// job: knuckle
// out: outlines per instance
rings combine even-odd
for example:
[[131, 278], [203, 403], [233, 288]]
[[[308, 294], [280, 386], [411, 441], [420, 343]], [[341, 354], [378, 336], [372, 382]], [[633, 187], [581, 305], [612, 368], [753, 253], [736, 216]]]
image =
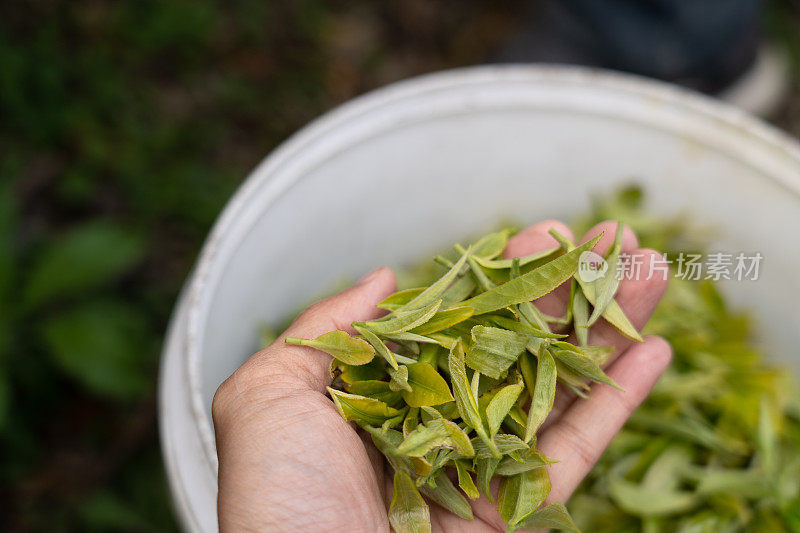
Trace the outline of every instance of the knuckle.
[[249, 403], [248, 397], [252, 395], [250, 391], [265, 380], [258, 375], [264, 373], [261, 365], [254, 364], [254, 359], [262, 353], [260, 352], [249, 359], [224, 381], [219, 386], [213, 395], [211, 410], [214, 423], [222, 422], [234, 416], [234, 411]]
[[212, 414], [212, 419], [215, 426], [220, 425], [227, 417], [230, 407], [233, 394], [232, 393], [232, 383], [233, 375], [224, 381], [216, 390], [213, 397], [211, 410]]
[[258, 408], [268, 402], [295, 390], [309, 386], [313, 373], [305, 359], [288, 357], [279, 350], [266, 348], [250, 358], [219, 386], [212, 401], [212, 413], [215, 423], [245, 415], [250, 411]]

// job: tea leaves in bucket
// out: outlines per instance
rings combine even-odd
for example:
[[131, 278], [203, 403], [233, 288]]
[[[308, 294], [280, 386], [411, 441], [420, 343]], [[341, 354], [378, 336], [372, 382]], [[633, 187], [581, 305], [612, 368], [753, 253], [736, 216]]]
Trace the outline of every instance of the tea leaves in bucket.
[[[749, 532], [760, 522], [780, 532], [793, 530], [800, 496], [800, 402], [795, 389], [762, 362], [748, 340], [747, 321], [721, 304], [722, 298], [711, 283], [674, 280], [647, 328], [673, 342], [676, 361], [609, 448], [569, 503], [571, 514], [562, 503], [542, 505], [551, 489], [547, 466], [554, 462], [537, 449], [537, 433], [553, 408], [557, 382], [585, 397], [596, 382], [616, 386], [602, 369], [615, 347], [591, 345], [589, 331], [603, 319], [631, 340], [643, 339], [615, 299], [619, 283], [606, 276], [590, 283], [576, 276], [581, 252], [591, 250], [599, 237], [580, 246], [555, 233], [560, 247], [524, 258], [501, 258], [511, 233], [505, 230], [477, 240], [454, 260], [438, 258], [447, 270], [428, 286], [401, 290], [378, 304], [389, 313], [383, 318], [354, 324], [359, 337], [338, 334], [299, 343], [316, 346], [336, 357], [334, 367], [340, 370], [329, 392], [343, 416], [366, 430], [395, 473], [395, 490], [388, 518], [396, 531], [428, 531], [431, 526], [427, 499], [466, 521], [474, 518], [469, 502], [480, 494], [495, 502], [489, 486], [494, 477], [502, 486], [496, 504], [510, 531], [550, 528], [571, 531], [609, 532], [608, 523], [625, 530], [686, 531], [695, 524]], [[641, 195], [622, 194], [622, 198], [595, 204], [586, 228], [603, 218], [619, 220], [614, 242], [605, 258], [611, 275], [620, 253], [623, 224], [635, 229], [643, 246], [662, 245], [678, 238], [680, 224], [649, 217], [634, 205]], [[547, 316], [532, 301], [568, 281], [572, 283], [567, 313], [558, 317]], [[575, 332], [575, 344], [561, 333]]]
[[[793, 406], [799, 396], [797, 383], [786, 371], [768, 364], [766, 354], [753, 342], [759, 332], [756, 321], [729, 306], [712, 281], [681, 279], [673, 262], [668, 290], [644, 332], [664, 337], [673, 345], [673, 362], [651, 394], [620, 433], [568, 503], [574, 522], [586, 531], [613, 531], [605, 525], [611, 515], [616, 528], [637, 531], [800, 531], [800, 413]], [[692, 242], [698, 232], [689, 227], [686, 216], [667, 217], [648, 213], [643, 207], [644, 197], [637, 188], [628, 188], [613, 196], [595, 201], [578, 229], [584, 230], [603, 220], [617, 220], [635, 230], [641, 247], [656, 249], [673, 258], [686, 251], [703, 252], [702, 243]], [[537, 529], [550, 524], [534, 520], [538, 511], [523, 523], [524, 528]], [[601, 361], [608, 352], [586, 354]], [[594, 303], [589, 289], [587, 299]]]

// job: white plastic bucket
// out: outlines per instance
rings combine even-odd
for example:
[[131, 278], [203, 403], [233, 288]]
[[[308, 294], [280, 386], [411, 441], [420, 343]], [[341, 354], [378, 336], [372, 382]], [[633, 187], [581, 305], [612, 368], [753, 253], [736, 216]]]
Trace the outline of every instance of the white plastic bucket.
[[506, 66], [463, 69], [426, 76], [380, 89], [329, 112], [286, 141], [257, 167], [226, 207], [207, 240], [193, 274], [178, 302], [163, 352], [160, 381], [160, 422], [163, 451], [176, 508], [184, 527], [192, 531], [216, 531], [216, 459], [209, 407], [216, 387], [257, 348], [257, 328], [264, 322], [274, 323], [318, 295], [381, 264], [395, 266], [428, 256], [443, 246], [509, 218], [530, 222], [545, 218], [569, 218], [587, 208], [590, 195], [632, 180], [644, 184], [653, 210], [669, 214], [684, 211], [719, 230], [713, 248], [728, 251], [760, 252], [764, 257], [758, 282], [727, 282], [724, 288], [734, 304], [751, 307], [762, 327], [764, 343], [785, 361], [800, 369], [800, 308], [796, 300], [800, 291], [800, 145], [777, 130], [730, 107], [675, 87], [624, 75], [572, 67]]

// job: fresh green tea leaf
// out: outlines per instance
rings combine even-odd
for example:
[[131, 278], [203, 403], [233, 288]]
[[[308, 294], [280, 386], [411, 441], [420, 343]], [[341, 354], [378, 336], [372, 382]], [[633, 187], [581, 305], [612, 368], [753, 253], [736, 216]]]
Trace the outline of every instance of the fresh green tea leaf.
[[[518, 304], [517, 309], [521, 320], [527, 323], [538, 330], [550, 332], [550, 328], [544, 315], [532, 302], [527, 301]], [[516, 257], [512, 262], [509, 280], [521, 277], [520, 262]]]
[[639, 408], [631, 417], [629, 424], [633, 427], [656, 432], [666, 435], [670, 435], [699, 445], [712, 450], [735, 454], [741, 454], [747, 452], [747, 445], [740, 440], [723, 434], [715, 430], [709, 423], [692, 418], [677, 416], [671, 413], [659, 413], [647, 408]]
[[[517, 436], [509, 434], [496, 434], [493, 440], [497, 450], [502, 455], [506, 455], [521, 451], [527, 451], [530, 447]], [[476, 457], [480, 458], [497, 457], [483, 439], [473, 439], [472, 442]]]
[[573, 324], [574, 332], [578, 342], [578, 346], [588, 346], [588, 337], [590, 324], [589, 319], [589, 303], [584, 294], [582, 289], [578, 285], [578, 281], [573, 281], [571, 307], [573, 319]]
[[529, 336], [530, 337], [552, 339], [562, 339], [567, 337], [569, 335], [552, 333], [548, 330], [539, 329], [530, 324], [526, 321], [524, 322], [501, 316], [492, 316], [492, 322], [505, 329]]
[[532, 447], [523, 453], [521, 462], [511, 457], [504, 457], [498, 465], [495, 474], [502, 476], [511, 476], [519, 474], [538, 468], [543, 468], [549, 465], [553, 462], [537, 450]]
[[402, 313], [396, 310], [396, 314], [384, 319], [356, 324], [357, 325], [371, 329], [374, 333], [381, 335], [392, 335], [402, 333], [410, 330], [425, 323], [435, 315], [441, 305], [442, 300], [437, 300], [425, 306]]
[[434, 427], [441, 427], [447, 433], [450, 446], [460, 455], [464, 457], [473, 457], [475, 452], [467, 433], [456, 424], [444, 418], [439, 418], [430, 421], [427, 425]]
[[536, 261], [552, 257], [553, 259], [560, 253], [561, 247], [557, 246], [543, 251], [528, 255], [523, 257], [507, 259], [488, 259], [474, 254], [475, 259], [480, 266], [487, 269], [495, 270], [510, 269], [514, 260], [518, 258], [520, 267], [525, 266]]
[[618, 389], [623, 390], [612, 380], [607, 376], [596, 362], [581, 351], [576, 347], [561, 342], [557, 342], [552, 345], [551, 352], [555, 359], [582, 376], [597, 382], [606, 384]]
[[476, 396], [473, 392], [466, 373], [465, 355], [459, 339], [450, 351], [448, 363], [455, 401], [462, 418], [467, 425], [476, 431], [479, 437], [487, 446], [490, 451], [490, 455], [495, 457], [499, 455], [495, 445], [488, 435], [486, 428], [480, 414]]
[[460, 342], [457, 342], [450, 351], [448, 362], [454, 398], [460, 414], [465, 423], [474, 429], [484, 426], [480, 416], [478, 408], [477, 400], [471, 388], [469, 380], [466, 373], [465, 362], [465, 356]]
[[365, 380], [363, 381], [356, 381], [346, 386], [348, 393], [359, 396], [364, 396], [376, 399], [391, 406], [397, 406], [398, 402], [403, 401], [400, 392], [392, 390], [388, 382], [376, 380]]
[[412, 332], [423, 336], [438, 332], [451, 327], [468, 319], [474, 314], [474, 309], [467, 307], [455, 307], [453, 308], [438, 311], [429, 321], [424, 324], [413, 329]]
[[292, 337], [287, 337], [284, 341], [288, 344], [307, 346], [326, 352], [343, 363], [356, 366], [368, 363], [375, 357], [375, 351], [371, 345], [365, 340], [350, 336], [347, 332], [337, 330], [323, 334], [314, 339], [303, 339]]
[[536, 510], [545, 500], [550, 491], [550, 479], [546, 469], [541, 468], [532, 470], [502, 479], [498, 494], [498, 510], [502, 518], [513, 528], [524, 520]]
[[396, 533], [430, 533], [431, 528], [429, 507], [419, 493], [413, 481], [409, 475], [401, 471], [396, 471], [393, 484], [393, 491], [388, 515], [390, 524]]
[[[622, 309], [616, 301], [612, 299], [607, 305], [601, 316], [614, 327], [623, 335], [635, 341], [642, 342], [643, 340], [640, 334], [627, 317]], [[594, 306], [596, 303], [596, 298], [594, 285], [580, 281], [580, 277], [576, 277], [586, 299]]]
[[[613, 298], [613, 294], [611, 300], [606, 304], [601, 316], [604, 318], [622, 334], [627, 337], [642, 343], [642, 339], [639, 333], [629, 320], [621, 308]], [[591, 282], [584, 282], [579, 275], [574, 277], [578, 283], [586, 299], [595, 307], [597, 301], [595, 284]], [[553, 230], [549, 231], [559, 242], [564, 249], [570, 252], [575, 251], [575, 247], [573, 243]]]
[[426, 287], [421, 287], [419, 288], [414, 288], [402, 290], [394, 293], [376, 305], [377, 308], [393, 311], [397, 310], [410, 302], [424, 291]]
[[563, 504], [556, 502], [543, 507], [533, 512], [529, 517], [519, 524], [519, 528], [526, 530], [555, 529], [570, 533], [581, 533], [579, 529], [575, 524], [569, 514], [566, 508]]
[[490, 482], [498, 465], [502, 460], [498, 457], [476, 457], [475, 461], [477, 486], [479, 489], [480, 493], [484, 495], [490, 502], [494, 502], [495, 500], [490, 488]]
[[580, 348], [582, 352], [593, 360], [599, 365], [605, 364], [615, 349], [613, 346], [581, 346]]
[[466, 364], [472, 369], [496, 379], [500, 379], [523, 351], [528, 341], [528, 336], [496, 327], [476, 326], [472, 328], [471, 334], [474, 344], [466, 353]]
[[459, 486], [470, 499], [477, 499], [479, 496], [479, 492], [468, 470], [463, 461], [455, 461], [455, 465], [457, 469], [458, 480]]
[[555, 361], [548, 349], [541, 350], [538, 360], [534, 387], [531, 391], [532, 401], [529, 411], [526, 425], [525, 442], [531, 442], [539, 428], [545, 420], [552, 409], [554, 401], [557, 381], [557, 373]]
[[391, 368], [387, 369], [387, 372], [391, 378], [390, 385], [391, 390], [398, 391], [410, 392], [413, 390], [411, 386], [408, 382], [409, 374], [409, 368], [405, 365], [400, 365], [397, 370]]
[[[400, 333], [382, 335], [388, 340], [403, 345], [416, 355], [420, 352], [418, 344], [439, 344], [436, 340], [431, 337], [424, 336], [409, 332], [404, 332]], [[413, 361], [401, 361], [401, 357], [395, 352], [395, 357], [399, 363], [408, 364]]]
[[509, 237], [512, 233], [511, 229], [507, 228], [500, 231], [489, 234], [479, 239], [476, 243], [472, 245], [472, 255], [475, 257], [490, 260], [502, 254], [506, 247]]
[[[692, 458], [691, 454], [685, 446], [674, 444], [665, 449], [652, 463], [642, 478], [642, 485], [648, 489], [654, 489], [673, 490], [678, 489], [685, 476], [688, 469], [691, 464]], [[640, 457], [640, 462], [644, 459]], [[646, 453], [641, 455], [645, 457]]]
[[503, 421], [513, 407], [524, 387], [521, 379], [517, 373], [518, 380], [516, 383], [508, 385], [504, 387], [496, 393], [486, 407], [486, 415], [490, 431], [490, 436], [494, 436], [498, 431]]
[[471, 276], [463, 276], [452, 283], [452, 285], [442, 294], [443, 306], [451, 306], [463, 301], [469, 297], [477, 287], [477, 286], [474, 280]]
[[420, 408], [410, 408], [407, 413], [405, 418], [403, 422], [402, 429], [403, 438], [407, 438], [409, 434], [419, 426], [420, 422]]
[[385, 403], [375, 399], [342, 392], [328, 387], [327, 389], [340, 413], [345, 420], [375, 426], [380, 426], [388, 421], [391, 425], [395, 425], [401, 422], [408, 408], [398, 409], [390, 407]]
[[422, 457], [429, 453], [432, 449], [446, 445], [448, 442], [448, 433], [441, 426], [419, 425], [412, 431], [406, 437], [401, 445], [397, 448], [397, 453], [403, 455], [411, 457]]
[[592, 326], [606, 310], [613, 299], [616, 293], [620, 283], [620, 279], [617, 273], [617, 268], [621, 252], [623, 232], [624, 225], [617, 221], [617, 227], [614, 241], [606, 257], [607, 270], [604, 275], [593, 282], [595, 289], [595, 299], [593, 312], [589, 318], [587, 326]]
[[761, 499], [769, 497], [773, 489], [771, 479], [764, 476], [762, 472], [755, 470], [743, 469], [706, 468], [698, 472], [698, 484], [696, 490], [697, 495], [710, 495], [726, 493], [749, 499]]
[[441, 298], [450, 285], [455, 281], [467, 260], [469, 249], [461, 257], [450, 269], [446, 274], [426, 288], [425, 290], [402, 307], [401, 310], [412, 310], [429, 306]]
[[473, 520], [473, 515], [471, 506], [464, 496], [459, 492], [444, 472], [437, 474], [435, 481], [435, 488], [426, 485], [420, 488], [423, 494], [448, 511], [465, 520]]
[[368, 433], [369, 433], [376, 448], [383, 454], [387, 461], [395, 471], [403, 471], [407, 473], [414, 472], [415, 469], [411, 459], [397, 454], [396, 449], [403, 440], [403, 435], [399, 432], [395, 430], [378, 428], [366, 425], [361, 427]]
[[402, 391], [403, 398], [412, 407], [433, 406], [442, 404], [454, 400], [446, 381], [436, 370], [432, 365], [426, 362], [411, 363], [406, 367], [408, 370], [408, 384], [411, 390], [406, 390]]
[[354, 329], [372, 346], [376, 353], [385, 359], [393, 369], [398, 370], [398, 365], [395, 356], [378, 336], [366, 327], [362, 327], [358, 325], [353, 325]]
[[611, 478], [609, 482], [608, 491], [614, 502], [626, 511], [639, 516], [664, 516], [684, 512], [695, 507], [701, 503], [702, 499], [694, 493], [681, 491], [667, 491], [659, 489], [649, 490], [641, 486], [619, 478]]
[[581, 253], [594, 247], [600, 236], [590, 241], [532, 271], [466, 301], [462, 305], [474, 308], [476, 316], [510, 306], [537, 299], [550, 292], [570, 278], [576, 271]]
[[379, 380], [385, 376], [384, 366], [379, 358], [373, 358], [372, 362], [362, 365], [347, 365], [334, 358], [331, 363], [331, 373], [335, 376], [337, 372], [340, 372], [339, 376], [343, 382], [350, 384], [358, 381]]
[[779, 437], [773, 421], [773, 408], [770, 404], [769, 399], [765, 396], [760, 399], [758, 424], [756, 438], [757, 451], [764, 470], [769, 475], [774, 475], [776, 471], [777, 467], [779, 444]]
[[561, 234], [553, 228], [549, 229], [549, 234], [552, 235], [564, 250], [565, 252], [569, 252], [575, 250], [575, 246], [573, 242]]
[[454, 449], [461, 455], [465, 457], [472, 457], [475, 453], [469, 438], [457, 424], [443, 418], [437, 418], [429, 421], [424, 425], [420, 425], [409, 434], [398, 448], [396, 453], [412, 457], [422, 457], [435, 448], [446, 447]]

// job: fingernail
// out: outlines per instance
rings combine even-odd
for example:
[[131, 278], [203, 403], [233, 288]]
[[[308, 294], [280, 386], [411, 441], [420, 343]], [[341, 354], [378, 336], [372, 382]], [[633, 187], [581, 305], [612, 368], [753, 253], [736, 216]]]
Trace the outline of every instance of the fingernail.
[[377, 276], [382, 267], [379, 267], [371, 271], [366, 274], [357, 281], [356, 286], [361, 286], [369, 283], [374, 280]]

